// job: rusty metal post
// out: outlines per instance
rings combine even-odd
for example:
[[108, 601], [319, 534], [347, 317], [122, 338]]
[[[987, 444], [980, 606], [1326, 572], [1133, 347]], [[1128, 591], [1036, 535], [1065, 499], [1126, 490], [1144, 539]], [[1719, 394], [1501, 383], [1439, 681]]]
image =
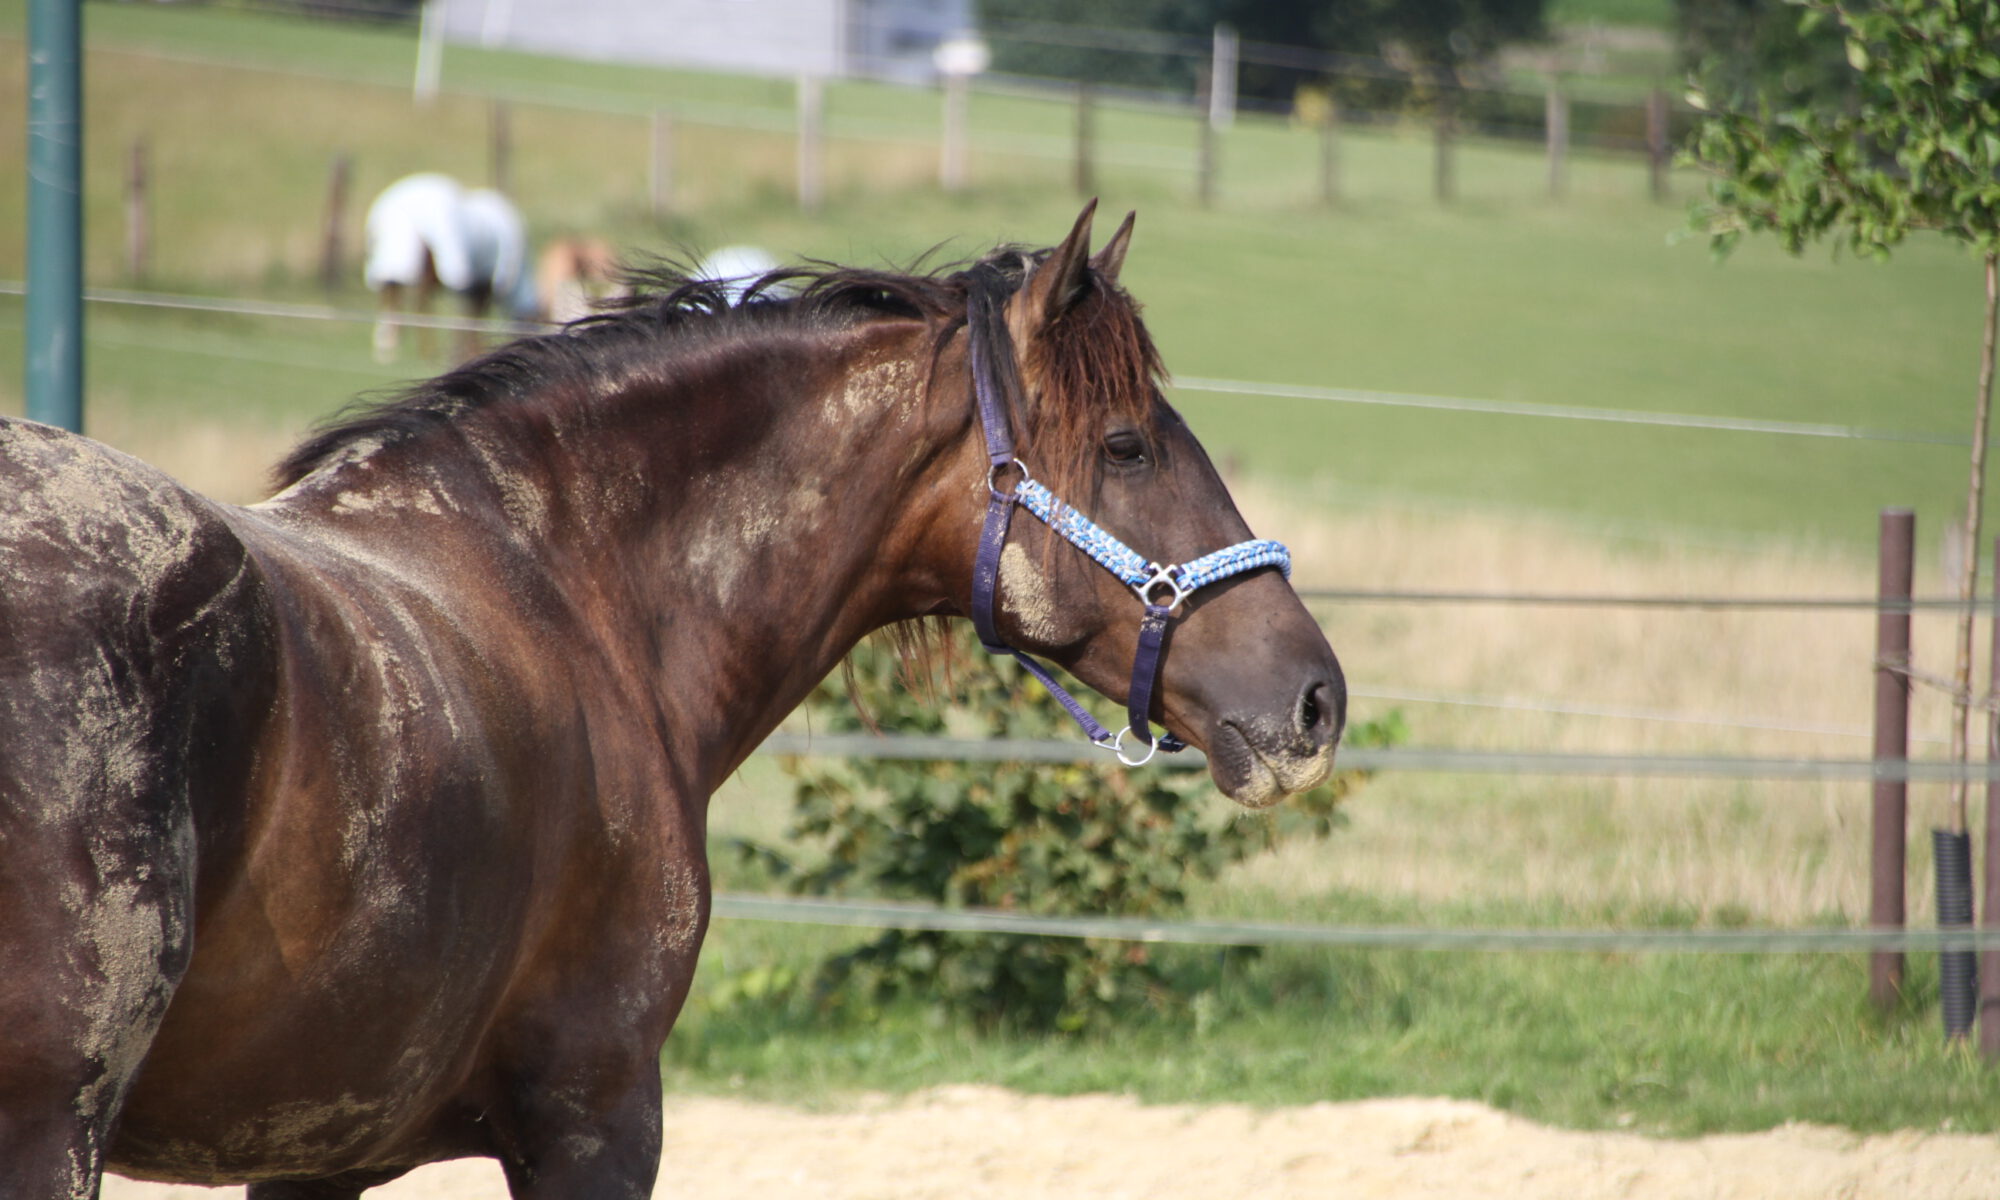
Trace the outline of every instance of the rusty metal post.
[[[1914, 547], [1914, 513], [1909, 509], [1883, 509], [1879, 524], [1878, 599], [1873, 758], [1879, 762], [1908, 760], [1909, 676], [1911, 615], [1907, 602], [1912, 594]], [[1873, 785], [1870, 926], [1877, 929], [1902, 929], [1905, 922], [1905, 887], [1907, 784], [1903, 779], [1876, 779]], [[1870, 958], [1870, 998], [1879, 1010], [1890, 1011], [1899, 1003], [1906, 959], [1902, 951], [1875, 951]]]
[[[1989, 778], [1987, 785], [1985, 829], [1983, 836], [1983, 900], [1979, 913], [1979, 928], [2000, 929], [2000, 779]], [[1980, 953], [1978, 975], [1978, 1037], [1981, 1056], [1989, 1064], [2000, 1060], [2000, 950], [1987, 950]], [[2000, 578], [1996, 576], [1990, 661], [1989, 690], [2000, 693]], [[1987, 760], [1990, 765], [2000, 760], [2000, 714], [1989, 710], [1985, 715], [1987, 727]], [[1996, 562], [2000, 562], [2000, 540], [1996, 540]]]

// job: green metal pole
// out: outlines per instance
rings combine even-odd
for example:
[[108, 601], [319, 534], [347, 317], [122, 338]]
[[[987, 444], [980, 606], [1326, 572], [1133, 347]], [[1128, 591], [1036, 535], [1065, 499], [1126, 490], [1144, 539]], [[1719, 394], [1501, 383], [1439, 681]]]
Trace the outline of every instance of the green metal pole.
[[29, 33], [26, 359], [26, 412], [30, 419], [81, 432], [83, 352], [81, 188], [81, 0], [30, 0]]

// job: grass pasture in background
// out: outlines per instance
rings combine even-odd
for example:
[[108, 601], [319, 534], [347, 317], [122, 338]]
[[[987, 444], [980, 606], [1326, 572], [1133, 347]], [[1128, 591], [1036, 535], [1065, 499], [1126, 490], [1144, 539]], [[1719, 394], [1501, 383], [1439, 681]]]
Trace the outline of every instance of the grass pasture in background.
[[[1888, 266], [1786, 256], [1752, 245], [1718, 268], [1699, 244], [1670, 240], [1697, 181], [1679, 177], [1674, 205], [1646, 203], [1640, 162], [1578, 155], [1568, 201], [1549, 203], [1533, 148], [1468, 142], [1460, 154], [1460, 202], [1445, 210], [1429, 200], [1430, 143], [1423, 129], [1352, 130], [1342, 141], [1347, 202], [1328, 212], [1313, 201], [1316, 135], [1276, 120], [1246, 118], [1223, 140], [1221, 200], [1212, 212], [1191, 205], [1194, 124], [1182, 114], [1107, 106], [1099, 119], [1104, 209], [1141, 212], [1129, 277], [1173, 369], [1183, 375], [1508, 401], [1861, 425], [1962, 437], [1969, 425], [1980, 286], [1972, 263], [1942, 245], [1912, 244]], [[1073, 217], [1067, 103], [1000, 93], [974, 97], [974, 189], [954, 198], [935, 189], [936, 94], [857, 82], [830, 87], [829, 204], [816, 218], [799, 215], [791, 199], [790, 83], [564, 62], [450, 47], [444, 97], [421, 111], [409, 99], [410, 32], [200, 7], [87, 5], [87, 254], [93, 283], [122, 286], [124, 154], [137, 136], [151, 145], [154, 288], [310, 298], [328, 167], [337, 152], [355, 156], [347, 286], [335, 301], [359, 308], [360, 210], [386, 182], [418, 168], [485, 178], [491, 95], [541, 96], [591, 108], [513, 101], [513, 190], [539, 236], [591, 230], [635, 251], [755, 241], [784, 256], [901, 263], [936, 245], [966, 255], [999, 241], [1052, 242]], [[1253, 472], [1335, 487], [1343, 504], [1419, 501], [1568, 514], [1603, 527], [1867, 544], [1878, 507], [1905, 503], [1942, 517], [1962, 490], [1962, 450], [1920, 444], [1824, 441], [1181, 392], [1175, 397], [1215, 450]], [[322, 379], [277, 367], [258, 402], [287, 406], [296, 431], [374, 379], [363, 330], [215, 322], [253, 342], [324, 342], [345, 360]], [[650, 113], [680, 106], [680, 211], [658, 227], [646, 215]], [[93, 345], [94, 382], [153, 375], [134, 314], [114, 320], [92, 309], [127, 345]], [[21, 194], [0, 190], [0, 275], [21, 275]], [[21, 41], [0, 39], [0, 94], [24, 95]], [[18, 407], [18, 338], [6, 341], [0, 403]], [[152, 396], [119, 389], [150, 410], [180, 405], [172, 368]], [[21, 157], [19, 121], [0, 124], [0, 160]]]
[[[1108, 217], [1141, 212], [1127, 277], [1172, 368], [1182, 375], [1559, 405], [1808, 421], [1963, 436], [1969, 424], [1980, 283], [1972, 263], [1940, 245], [1911, 245], [1886, 267], [1744, 247], [1725, 267], [1671, 236], [1699, 182], [1677, 175], [1674, 204], [1650, 204], [1640, 161], [1578, 154], [1567, 201], [1550, 203], [1533, 148], [1466, 142], [1453, 207], [1430, 200], [1431, 142], [1422, 128], [1351, 129], [1342, 140], [1343, 204], [1317, 205], [1315, 133], [1248, 117], [1223, 139], [1219, 204], [1192, 204], [1195, 127], [1184, 114], [1105, 106], [1098, 183]], [[510, 102], [514, 191], [537, 235], [595, 231], [632, 250], [754, 242], [781, 254], [873, 263], [1058, 239], [1074, 216], [1067, 103], [990, 91], [973, 98], [973, 189], [956, 197], [935, 188], [936, 93], [846, 82], [829, 86], [829, 202], [811, 217], [792, 203], [791, 84], [448, 49], [443, 98], [421, 110], [410, 101], [411, 33], [212, 8], [86, 5], [88, 271], [92, 284], [369, 306], [359, 282], [360, 211], [383, 184], [420, 168], [484, 181], [492, 98]], [[674, 1085], [806, 1099], [832, 1090], [980, 1080], [1045, 1090], [1130, 1089], [1147, 1098], [1285, 1102], [1416, 1091], [1471, 1096], [1562, 1123], [1683, 1133], [1815, 1118], [1859, 1127], [2000, 1128], [1992, 1077], [1939, 1043], [1928, 958], [1913, 957], [1909, 1002], [1886, 1019], [1867, 1012], [1861, 956], [1474, 955], [1285, 951], [1229, 973], [1203, 952], [1175, 951], [1198, 990], [1193, 1006], [1136, 1018], [1130, 1038], [1086, 1044], [980, 1040], [955, 1023], [908, 1011], [823, 1029], [753, 979], [773, 962], [795, 971], [849, 934], [728, 922], [716, 930], [689, 1017], [667, 1053]], [[1963, 449], [1462, 414], [1220, 395], [1185, 388], [1173, 397], [1232, 476], [1259, 531], [1294, 544], [1302, 582], [1324, 586], [1865, 595], [1878, 507], [1919, 508], [1920, 591], [1938, 592], [1936, 542], [1964, 487]], [[1681, 927], [1856, 923], [1863, 898], [1864, 787], [1381, 776], [1354, 803], [1351, 827], [1317, 853], [1252, 863], [1197, 898], [1202, 915], [1319, 922]], [[1867, 614], [1652, 614], [1344, 606], [1323, 615], [1357, 689], [1356, 708], [1403, 706], [1420, 744], [1862, 756], [1865, 737], [1738, 727], [1748, 722], [1843, 730], [1865, 725], [1871, 645]], [[366, 326], [91, 306], [88, 321], [89, 430], [226, 499], [251, 500], [283, 447], [357, 394], [443, 365], [415, 354], [386, 369], [370, 361]], [[329, 298], [313, 284], [328, 162], [355, 155], [348, 280]], [[142, 282], [122, 271], [124, 154], [139, 135], [152, 148], [154, 266]], [[715, 836], [782, 826], [785, 782], [755, 762], [716, 799]], [[661, 106], [679, 114], [679, 207], [658, 225], [646, 211], [650, 116]], [[1365, 690], [1553, 701], [1715, 720], [1649, 720], [1373, 698]], [[0, 297], [0, 409], [19, 411], [21, 301]], [[25, 96], [21, 0], [1, 0], [0, 95]], [[1912, 838], [1912, 919], [1928, 919], [1926, 838], [1938, 797], [1918, 789]], [[0, 277], [22, 275], [22, 191], [0, 188]], [[1916, 631], [1920, 665], [1941, 669], [1944, 621], [1925, 617]], [[22, 161], [22, 120], [0, 121], [0, 161]], [[1656, 11], [1638, 0], [1576, 0], [1577, 11]], [[1942, 709], [1924, 699], [1916, 731], [1939, 734]], [[725, 886], [764, 885], [717, 857]]]

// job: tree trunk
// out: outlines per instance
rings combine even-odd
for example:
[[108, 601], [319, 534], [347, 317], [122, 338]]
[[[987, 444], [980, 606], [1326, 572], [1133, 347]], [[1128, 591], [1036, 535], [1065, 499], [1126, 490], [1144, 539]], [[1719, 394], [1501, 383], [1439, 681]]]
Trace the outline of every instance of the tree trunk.
[[[1996, 325], [2000, 323], [2000, 256], [1989, 254], [1985, 260], [1984, 282], [1986, 303], [1965, 525], [1967, 554], [1959, 582], [1959, 608], [1955, 659], [1953, 720], [1951, 734], [1952, 761], [1963, 766], [1969, 759], [1969, 727], [1971, 704], [1971, 664], [1983, 497], [1984, 473], [1995, 362]], [[1968, 781], [1960, 777], [1951, 786], [1953, 829], [1962, 833], [1968, 829]]]

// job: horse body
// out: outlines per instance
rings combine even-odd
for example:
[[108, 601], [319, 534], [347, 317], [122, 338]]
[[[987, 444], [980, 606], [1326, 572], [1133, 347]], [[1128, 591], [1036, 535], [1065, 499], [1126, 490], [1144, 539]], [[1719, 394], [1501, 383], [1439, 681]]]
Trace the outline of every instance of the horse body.
[[[349, 1196], [424, 1162], [476, 1154], [498, 1157], [519, 1200], [648, 1195], [660, 1152], [658, 1052], [687, 994], [710, 906], [703, 826], [708, 795], [863, 634], [895, 620], [964, 609], [985, 475], [967, 410], [932, 385], [964, 371], [964, 345], [921, 314], [818, 321], [738, 316], [706, 332], [665, 304], [663, 335], [608, 317], [463, 367], [409, 405], [327, 435], [294, 455], [285, 491], [249, 509], [216, 504], [91, 441], [19, 421], [0, 430], [0, 912], [0, 1194], [91, 1197], [102, 1165], [143, 1179], [252, 1183], [257, 1200]], [[1110, 691], [1131, 638], [1101, 628], [1118, 595], [1042, 558], [1011, 558], [1010, 632]], [[1318, 710], [1252, 756], [1301, 777], [1325, 775], [1338, 718]], [[1160, 717], [1192, 732], [1212, 698], [1201, 686], [1166, 688]], [[1288, 656], [1325, 643], [1283, 610], [1254, 632]], [[1180, 655], [1198, 675], [1219, 621], [1206, 608], [1188, 613]], [[1267, 572], [1233, 585], [1218, 607], [1290, 596]], [[1232, 510], [1180, 522], [1183, 543], [1241, 526]], [[519, 395], [527, 367], [567, 364], [551, 394]], [[1072, 611], [1052, 616], [1022, 598], [1072, 586]], [[1193, 440], [1168, 427], [1159, 444], [1198, 460]], [[1214, 645], [1214, 663], [1244, 659], [1242, 646]]]

